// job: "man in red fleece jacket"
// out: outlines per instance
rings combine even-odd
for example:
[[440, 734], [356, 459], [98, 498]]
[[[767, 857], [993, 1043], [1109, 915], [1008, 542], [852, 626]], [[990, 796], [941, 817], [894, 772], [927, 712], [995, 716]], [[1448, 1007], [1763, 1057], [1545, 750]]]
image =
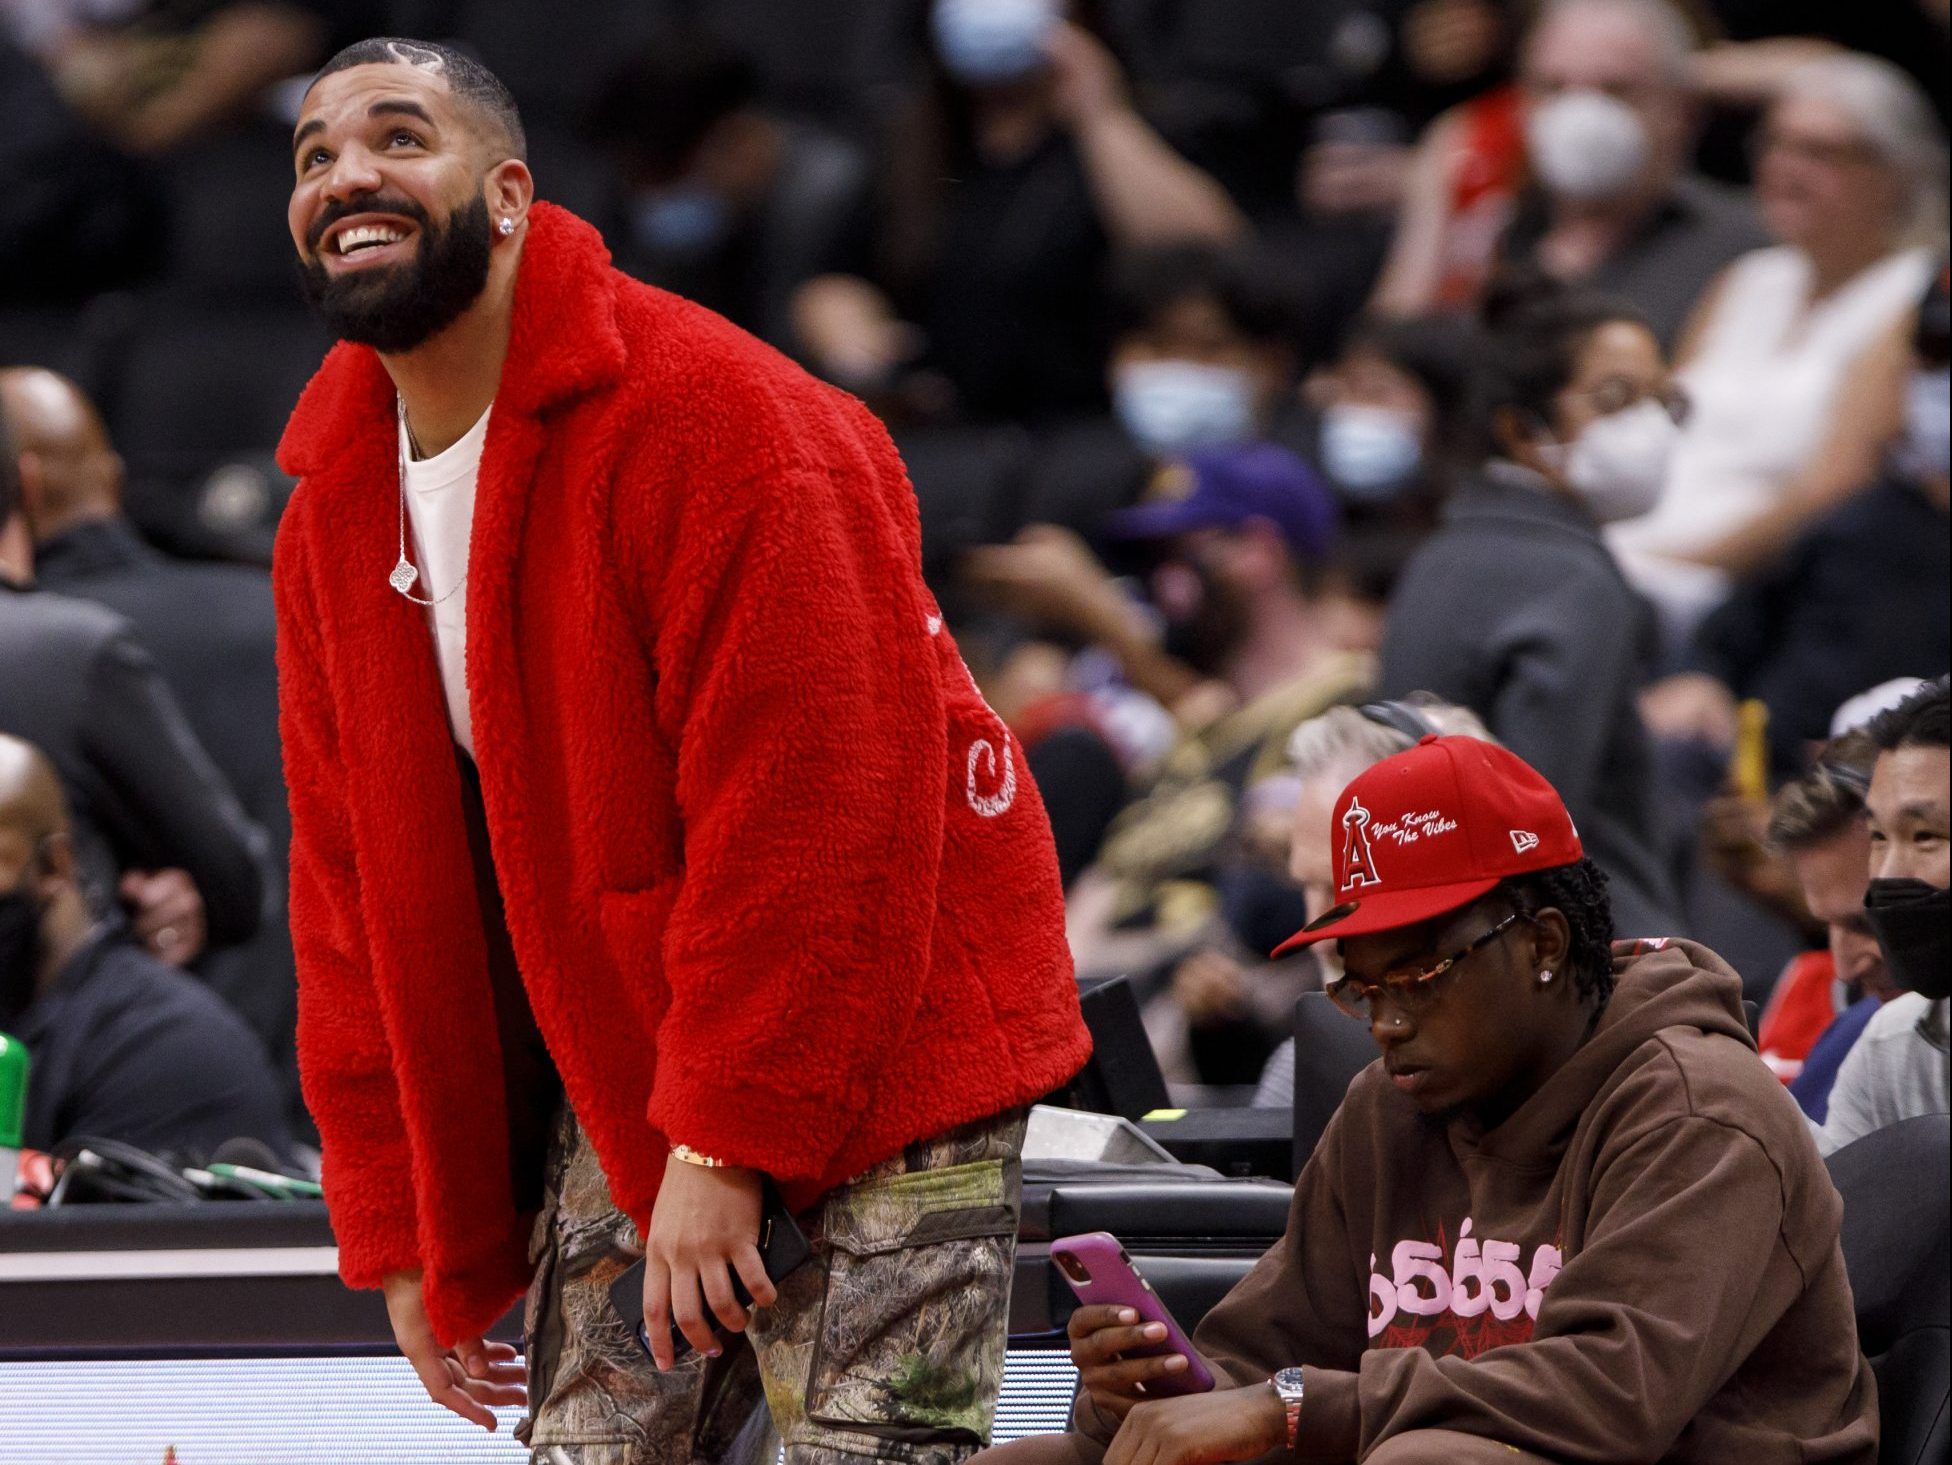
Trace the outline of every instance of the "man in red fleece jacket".
[[[765, 1390], [792, 1460], [959, 1460], [985, 1438], [1001, 1375], [1025, 1103], [1061, 1084], [1085, 1059], [1050, 831], [1018, 747], [978, 694], [921, 578], [916, 504], [891, 443], [867, 411], [707, 312], [622, 277], [587, 224], [534, 199], [518, 113], [497, 79], [446, 47], [384, 38], [348, 48], [313, 81], [296, 128], [290, 222], [306, 293], [341, 340], [293, 413], [280, 458], [300, 480], [277, 544], [281, 720], [293, 812], [292, 917], [300, 968], [300, 1057], [346, 1282], [385, 1290], [397, 1338], [434, 1400], [481, 1425], [525, 1397], [523, 1364], [482, 1334], [528, 1286], [527, 1441], [558, 1463], [719, 1458]], [[774, 1290], [755, 1247], [768, 1175], [817, 1237], [816, 1262]], [[608, 1287], [641, 1253], [651, 1366], [610, 1305]], [[674, 1361], [670, 1319], [695, 1349]]]

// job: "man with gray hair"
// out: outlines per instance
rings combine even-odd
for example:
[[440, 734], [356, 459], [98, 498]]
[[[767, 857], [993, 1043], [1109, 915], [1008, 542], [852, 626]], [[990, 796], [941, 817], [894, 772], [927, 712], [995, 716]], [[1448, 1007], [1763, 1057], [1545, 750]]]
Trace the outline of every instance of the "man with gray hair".
[[1452, 212], [1457, 178], [1468, 156], [1469, 138], [1456, 113], [1433, 125], [1419, 149], [1423, 155], [1376, 304], [1391, 314], [1418, 314], [1437, 306], [1469, 276], [1481, 288], [1499, 273], [1536, 274], [1624, 298], [1643, 312], [1666, 348], [1674, 345], [1695, 302], [1728, 262], [1767, 241], [1742, 196], [1691, 172], [1689, 164], [1698, 118], [1695, 80], [1696, 36], [1669, 0], [1548, 0], [1520, 46], [1519, 76], [1528, 183], [1510, 197], [1501, 232], [1484, 232], [1481, 244], [1466, 236], [1484, 227], [1480, 216]]
[[1527, 153], [1536, 188], [1521, 198], [1501, 246], [1503, 262], [1620, 295], [1644, 312], [1665, 345], [1672, 346], [1696, 300], [1728, 261], [1763, 242], [1760, 224], [1737, 194], [1694, 174], [1688, 166], [1699, 114], [1689, 86], [1694, 39], [1678, 12], [1664, 0], [1555, 0], [1542, 11], [1525, 42], [1520, 65]]

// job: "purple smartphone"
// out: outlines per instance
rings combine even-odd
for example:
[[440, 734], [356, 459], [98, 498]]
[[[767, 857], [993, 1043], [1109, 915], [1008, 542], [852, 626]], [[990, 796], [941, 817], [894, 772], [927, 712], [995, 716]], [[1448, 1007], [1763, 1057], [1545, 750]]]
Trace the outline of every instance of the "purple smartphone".
[[1164, 1376], [1142, 1386], [1143, 1391], [1155, 1396], [1189, 1395], [1211, 1391], [1216, 1383], [1166, 1306], [1136, 1269], [1115, 1237], [1103, 1231], [1054, 1240], [1050, 1250], [1052, 1261], [1082, 1304], [1128, 1307], [1138, 1313], [1142, 1323], [1162, 1323], [1168, 1334], [1162, 1342], [1126, 1352], [1128, 1357], [1154, 1357], [1177, 1353], [1187, 1358], [1188, 1368], [1182, 1373]]

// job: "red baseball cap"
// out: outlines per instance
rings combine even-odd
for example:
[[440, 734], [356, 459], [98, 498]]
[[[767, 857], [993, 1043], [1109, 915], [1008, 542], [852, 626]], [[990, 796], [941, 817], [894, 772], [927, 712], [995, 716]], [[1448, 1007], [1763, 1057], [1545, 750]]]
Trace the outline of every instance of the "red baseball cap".
[[1345, 788], [1336, 803], [1332, 828], [1338, 904], [1277, 949], [1276, 957], [1316, 942], [1392, 930], [1446, 914], [1481, 898], [1506, 877], [1577, 863], [1583, 856], [1581, 841], [1559, 794], [1543, 777], [1509, 750], [1475, 737], [1434, 735], [1364, 771]]

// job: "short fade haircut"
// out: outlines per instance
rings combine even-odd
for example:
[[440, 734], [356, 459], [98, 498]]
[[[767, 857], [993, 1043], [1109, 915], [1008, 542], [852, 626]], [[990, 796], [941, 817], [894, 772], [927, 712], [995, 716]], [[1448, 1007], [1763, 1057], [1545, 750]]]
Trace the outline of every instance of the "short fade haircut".
[[1865, 731], [1879, 752], [1892, 752], [1905, 748], [1952, 748], [1952, 698], [1948, 694], [1948, 677], [1942, 676], [1917, 691], [1902, 702], [1873, 719]]
[[1877, 753], [1876, 745], [1860, 730], [1827, 744], [1813, 768], [1779, 788], [1772, 802], [1766, 837], [1769, 846], [1780, 851], [1803, 850], [1828, 841], [1862, 820], [1871, 768]]
[[308, 90], [326, 76], [362, 65], [400, 64], [440, 73], [455, 96], [494, 126], [512, 158], [527, 162], [526, 134], [515, 100], [503, 81], [478, 61], [454, 47], [437, 42], [397, 37], [375, 37], [348, 45], [325, 63], [308, 84]]

